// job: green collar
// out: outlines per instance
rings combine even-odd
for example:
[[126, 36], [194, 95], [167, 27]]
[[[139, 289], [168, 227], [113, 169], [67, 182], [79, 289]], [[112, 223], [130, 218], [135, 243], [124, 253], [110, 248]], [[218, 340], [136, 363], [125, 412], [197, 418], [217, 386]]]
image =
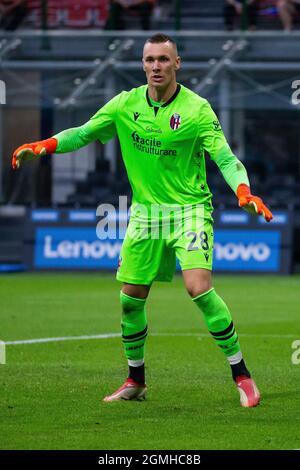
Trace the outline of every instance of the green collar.
[[147, 101], [150, 107], [165, 107], [169, 105], [177, 96], [180, 91], [181, 87], [180, 84], [177, 84], [177, 88], [175, 92], [171, 98], [166, 102], [162, 102], [158, 103], [151, 99], [149, 95], [148, 88], [147, 86], [146, 95]]

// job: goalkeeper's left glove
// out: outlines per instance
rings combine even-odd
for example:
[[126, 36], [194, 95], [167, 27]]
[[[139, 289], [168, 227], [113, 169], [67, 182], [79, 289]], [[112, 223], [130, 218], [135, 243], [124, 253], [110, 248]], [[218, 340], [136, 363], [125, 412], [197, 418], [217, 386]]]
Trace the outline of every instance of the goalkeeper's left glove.
[[266, 207], [261, 198], [258, 197], [251, 194], [249, 186], [245, 184], [240, 184], [237, 189], [237, 195], [239, 202], [239, 206], [246, 210], [248, 212], [252, 214], [258, 214], [263, 216], [268, 223], [272, 220], [273, 216], [270, 210]]
[[25, 144], [17, 148], [14, 152], [12, 158], [12, 166], [14, 170], [19, 168], [22, 162], [26, 160], [32, 160], [44, 155], [55, 153], [58, 143], [56, 138], [50, 138], [48, 139], [28, 144]]

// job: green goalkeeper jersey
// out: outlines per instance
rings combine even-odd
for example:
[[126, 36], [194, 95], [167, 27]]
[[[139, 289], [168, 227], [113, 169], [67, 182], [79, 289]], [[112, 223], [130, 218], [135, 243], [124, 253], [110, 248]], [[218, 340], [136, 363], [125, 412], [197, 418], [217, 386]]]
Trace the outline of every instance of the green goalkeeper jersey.
[[212, 210], [211, 200], [212, 196], [207, 183], [204, 154], [206, 150], [218, 166], [227, 182], [235, 193], [237, 186], [241, 183], [249, 184], [246, 171], [242, 164], [233, 154], [227, 142], [217, 118], [207, 100], [202, 98], [184, 86], [178, 84], [176, 92], [168, 101], [157, 107], [149, 97], [147, 85], [121, 92], [100, 109], [87, 123], [80, 127], [67, 130], [55, 136], [58, 141], [57, 153], [68, 152], [79, 148], [95, 140], [105, 143], [117, 135], [120, 142], [122, 155], [133, 194], [133, 209], [138, 203], [148, 206], [152, 204], [165, 205], [185, 205], [204, 204], [207, 211]]

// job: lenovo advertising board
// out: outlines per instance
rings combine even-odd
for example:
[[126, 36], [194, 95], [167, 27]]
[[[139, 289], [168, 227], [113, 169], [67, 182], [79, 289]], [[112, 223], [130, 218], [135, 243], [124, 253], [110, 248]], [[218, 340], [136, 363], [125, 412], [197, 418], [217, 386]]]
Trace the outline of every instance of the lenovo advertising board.
[[[116, 270], [121, 247], [125, 232], [124, 223], [124, 215], [116, 215], [116, 228], [107, 230], [105, 239], [99, 239], [97, 235], [97, 227], [98, 219], [95, 211], [89, 210], [67, 211], [49, 210], [31, 211], [27, 219], [25, 263], [29, 269], [42, 270], [53, 269], [80, 270]], [[291, 266], [291, 213], [282, 211], [274, 213], [274, 220], [269, 225], [259, 218], [250, 216], [245, 212], [237, 211], [214, 211], [214, 271], [231, 272], [248, 272], [289, 273]], [[125, 219], [127, 225], [127, 215]]]

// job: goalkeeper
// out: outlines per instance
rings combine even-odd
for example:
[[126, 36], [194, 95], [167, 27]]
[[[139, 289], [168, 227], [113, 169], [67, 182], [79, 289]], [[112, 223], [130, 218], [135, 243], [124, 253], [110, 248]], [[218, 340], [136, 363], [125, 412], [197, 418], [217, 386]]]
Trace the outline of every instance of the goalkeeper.
[[[143, 399], [147, 389], [145, 379], [144, 354], [147, 331], [146, 300], [154, 280], [171, 281], [175, 270], [176, 256], [180, 261], [185, 286], [197, 309], [201, 311], [210, 334], [227, 358], [233, 379], [240, 394], [240, 404], [245, 407], [253, 407], [259, 403], [260, 395], [256, 385], [244, 361], [230, 310], [214, 289], [211, 277], [213, 241], [212, 195], [207, 184], [204, 154], [206, 150], [217, 165], [226, 181], [237, 196], [239, 206], [250, 212], [259, 214], [269, 222], [272, 218], [272, 214], [259, 197], [252, 196], [246, 170], [243, 165], [233, 154], [225, 138], [217, 118], [207, 101], [176, 81], [176, 73], [181, 66], [175, 42], [165, 34], [156, 34], [146, 41], [143, 52], [143, 68], [146, 74], [147, 84], [116, 96], [104, 106], [86, 123], [79, 127], [65, 130], [49, 139], [21, 146], [13, 153], [12, 164], [14, 169], [18, 168], [24, 160], [33, 159], [52, 153], [62, 153], [74, 151], [96, 140], [105, 143], [117, 135], [133, 195], [130, 220], [121, 251], [117, 279], [123, 283], [120, 298], [122, 310], [122, 340], [129, 370], [128, 377], [123, 385], [113, 393], [105, 397], [104, 401]], [[173, 221], [166, 237], [161, 233], [165, 228], [167, 219]], [[153, 215], [153, 208], [159, 209]]]

